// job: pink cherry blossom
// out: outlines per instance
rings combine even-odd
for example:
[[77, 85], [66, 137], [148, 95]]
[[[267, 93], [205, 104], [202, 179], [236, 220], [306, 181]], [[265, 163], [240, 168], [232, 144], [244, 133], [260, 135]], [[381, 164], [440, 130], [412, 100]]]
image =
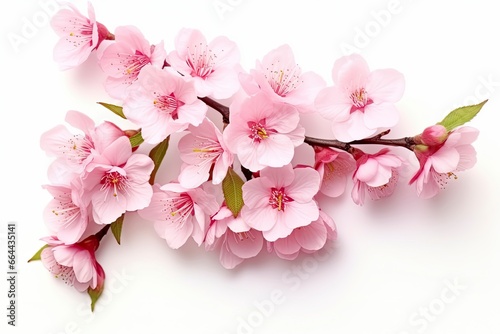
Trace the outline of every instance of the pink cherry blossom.
[[240, 55], [236, 44], [225, 37], [219, 36], [209, 43], [200, 31], [197, 30], [184, 28], [178, 34], [175, 41], [175, 50], [169, 53], [168, 58], [169, 64], [176, 70], [185, 75], [193, 78], [196, 91], [198, 96], [203, 97], [209, 96], [218, 99], [223, 99], [228, 98], [238, 91], [239, 87], [238, 74], [240, 71]]
[[105, 122], [96, 127], [94, 121], [84, 114], [77, 111], [68, 111], [66, 117], [66, 121], [73, 127], [84, 133], [74, 134], [68, 130], [65, 126], [59, 125], [41, 135], [40, 146], [49, 155], [57, 158], [49, 168], [48, 172], [49, 180], [56, 184], [69, 184], [75, 176], [81, 174], [87, 165], [108, 146], [118, 138], [124, 136], [124, 132], [111, 122]]
[[290, 235], [284, 238], [281, 238], [269, 244], [269, 248], [275, 252], [280, 258], [288, 260], [293, 260], [297, 258], [300, 252], [311, 253], [319, 250], [323, 248], [328, 240], [336, 240], [337, 236], [337, 232], [335, 224], [332, 218], [325, 213], [324, 211], [320, 210], [318, 219], [307, 226], [295, 228]]
[[181, 185], [186, 188], [196, 188], [209, 179], [211, 173], [213, 184], [220, 184], [226, 176], [228, 168], [233, 164], [233, 156], [229, 151], [223, 139], [222, 132], [207, 118], [197, 127], [192, 126], [188, 127], [190, 132], [180, 140], [178, 145], [181, 158], [184, 164], [178, 178]]
[[264, 238], [268, 241], [273, 241], [288, 236], [295, 228], [306, 226], [318, 219], [319, 209], [313, 198], [319, 190], [320, 182], [319, 173], [311, 168], [299, 168], [293, 169], [290, 164], [280, 168], [264, 168], [260, 173], [260, 177], [250, 180], [243, 185], [243, 195], [244, 205], [240, 213], [246, 224], [255, 229], [263, 232]]
[[155, 222], [155, 229], [159, 236], [167, 241], [167, 243], [171, 248], [176, 249], [184, 245], [188, 238], [192, 236], [199, 246], [203, 242], [210, 217], [218, 211], [219, 205], [216, 200], [215, 196], [206, 192], [201, 188], [189, 189], [183, 188], [179, 183], [169, 183], [161, 187], [155, 185], [153, 196], [149, 206], [139, 211], [139, 215], [144, 219]]
[[356, 168], [356, 163], [352, 155], [346, 152], [330, 148], [315, 147], [315, 168], [319, 173], [321, 180], [321, 184], [320, 191], [327, 196], [332, 197], [338, 197], [344, 193], [346, 187], [347, 179]]
[[83, 241], [75, 244], [66, 244], [54, 237], [42, 238], [47, 243], [48, 247], [44, 248], [41, 254], [41, 260], [45, 267], [57, 278], [63, 280], [65, 284], [75, 287], [78, 291], [83, 292], [89, 289], [98, 290], [103, 288], [105, 276], [104, 270], [97, 261], [95, 256], [95, 252], [99, 245], [99, 241], [96, 237], [92, 236]]
[[78, 189], [74, 189], [70, 186], [63, 186], [47, 185], [43, 187], [49, 191], [53, 198], [46, 207], [44, 213], [44, 219], [47, 226], [58, 239], [68, 244], [76, 243], [82, 236], [86, 229], [88, 224], [88, 216], [87, 207], [80, 198]]
[[286, 103], [297, 106], [299, 111], [303, 112], [311, 110], [315, 98], [320, 90], [327, 85], [320, 76], [312, 72], [307, 72], [303, 73], [300, 67], [296, 64], [293, 52], [289, 45], [285, 44], [265, 55], [261, 62], [257, 61], [255, 69], [250, 72], [250, 75], [240, 74], [240, 79], [242, 86], [249, 95], [253, 95], [260, 91], [264, 92], [273, 102], [279, 102]]
[[100, 65], [102, 69], [108, 76], [105, 85], [106, 90], [110, 96], [123, 101], [126, 97], [128, 93], [129, 87], [137, 78], [140, 72], [145, 65], [150, 64], [159, 68], [163, 68], [166, 57], [166, 53], [162, 42], [156, 45], [151, 45], [137, 28], [133, 26], [123, 26], [116, 28], [115, 34], [115, 43], [110, 44], [102, 53], [100, 57]]
[[383, 149], [375, 154], [362, 154], [356, 158], [357, 167], [353, 176], [354, 186], [352, 192], [352, 197], [354, 202], [359, 205], [364, 205], [365, 193], [367, 190], [372, 200], [377, 200], [392, 195], [396, 187], [399, 176], [399, 169], [402, 165], [402, 159], [392, 153], [387, 149]]
[[51, 20], [51, 25], [53, 29], [60, 38], [54, 49], [54, 59], [59, 65], [62, 70], [73, 68], [81, 64], [87, 60], [92, 51], [99, 47], [100, 43], [105, 39], [113, 37], [104, 25], [96, 21], [94, 9], [90, 1], [88, 4], [88, 18], [81, 14], [77, 8], [72, 3], [64, 3], [69, 9], [65, 8], [58, 11]]
[[197, 126], [204, 120], [207, 109], [207, 105], [198, 99], [192, 81], [188, 81], [173, 71], [160, 69], [150, 65], [145, 65], [138, 76], [137, 80], [130, 87], [129, 93], [124, 102], [123, 111], [127, 118], [142, 128], [142, 135], [146, 143], [157, 144], [171, 134], [185, 130], [189, 124]]
[[87, 172], [82, 181], [85, 191], [85, 195], [92, 204], [93, 212], [93, 218], [97, 224], [108, 224], [112, 223], [124, 213], [127, 211], [133, 211], [141, 209], [149, 205], [153, 193], [152, 188], [148, 181], [151, 173], [154, 167], [154, 163], [147, 155], [141, 154], [133, 153], [129, 139], [126, 137], [121, 137], [105, 149], [100, 156], [95, 158], [93, 162], [86, 167]]
[[257, 256], [261, 250], [263, 245], [263, 241], [262, 232], [250, 228], [243, 220], [240, 215], [235, 218], [232, 212], [226, 206], [222, 206], [220, 210], [211, 218], [211, 223], [208, 229], [205, 241], [205, 246], [206, 250], [210, 250], [219, 249], [219, 259], [224, 268], [228, 269], [232, 269], [247, 259]]
[[394, 103], [400, 100], [404, 91], [405, 84], [403, 75], [398, 71], [391, 69], [381, 69], [370, 72], [368, 65], [364, 59], [358, 54], [343, 57], [336, 61], [332, 73], [334, 86], [325, 88], [318, 94], [315, 104], [322, 116], [333, 121], [332, 126], [333, 132], [336, 138], [347, 142], [368, 137], [375, 134], [379, 128], [385, 128], [392, 127], [398, 123], [399, 115]]
[[274, 167], [281, 167], [291, 162], [294, 154], [294, 148], [303, 143], [305, 136], [305, 130], [299, 123], [299, 113], [293, 106], [273, 103], [265, 94], [259, 94], [231, 104], [230, 123], [223, 133], [224, 141], [232, 153], [237, 154], [240, 161], [243, 166], [254, 172], [267, 166]]
[[412, 178], [409, 184], [415, 184], [417, 193], [420, 197], [426, 198], [430, 198], [438, 194], [439, 189], [443, 189], [450, 179], [456, 179], [457, 177], [455, 173], [461, 171], [472, 168], [476, 162], [476, 152], [471, 144], [478, 138], [479, 131], [472, 127], [465, 126], [452, 131], [444, 143], [433, 146], [418, 145], [415, 150], [416, 155], [420, 163], [420, 168]]

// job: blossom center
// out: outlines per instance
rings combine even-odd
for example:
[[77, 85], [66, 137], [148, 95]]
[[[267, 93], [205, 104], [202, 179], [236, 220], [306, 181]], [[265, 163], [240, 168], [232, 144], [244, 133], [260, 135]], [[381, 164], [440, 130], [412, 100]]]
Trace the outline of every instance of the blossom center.
[[204, 79], [210, 75], [214, 71], [215, 63], [217, 57], [212, 50], [209, 49], [208, 45], [203, 43], [199, 43], [192, 46], [188, 46], [186, 63], [192, 69], [191, 75], [200, 77]]
[[273, 68], [274, 64], [273, 63], [271, 68], [267, 68], [267, 74], [265, 74], [265, 78], [269, 83], [271, 87], [278, 96], [284, 97], [288, 94], [294, 90], [304, 82], [300, 79], [301, 73], [300, 67], [296, 64], [293, 68], [277, 69]]
[[163, 212], [167, 213], [165, 220], [177, 225], [182, 225], [187, 219], [190, 215], [194, 214], [194, 204], [190, 196], [183, 193], [178, 196], [169, 198], [164, 201], [165, 202]]
[[[125, 59], [119, 62], [125, 66], [124, 71], [124, 75], [129, 76], [133, 78], [137, 77], [141, 69], [146, 65], [151, 63], [150, 58], [141, 52], [136, 50], [134, 55], [125, 55]], [[118, 54], [118, 58], [123, 58], [124, 55]]]
[[117, 171], [111, 171], [107, 172], [101, 179], [101, 191], [112, 191], [114, 197], [118, 197], [118, 192], [125, 191], [130, 186], [128, 178], [124, 175]]
[[359, 88], [350, 94], [350, 98], [352, 102], [351, 113], [352, 113], [358, 110], [363, 111], [364, 111], [364, 107], [374, 102], [368, 97], [367, 91], [363, 88]]
[[247, 124], [250, 130], [250, 132], [249, 137], [255, 142], [259, 143], [263, 140], [269, 138], [270, 134], [276, 133], [275, 129], [270, 129], [266, 128], [265, 120], [262, 120], [258, 122], [249, 121]]
[[175, 97], [172, 92], [172, 94], [168, 95], [158, 95], [153, 101], [154, 106], [162, 111], [167, 113], [171, 115], [173, 119], [177, 119], [178, 117], [177, 109], [181, 106], [183, 105], [183, 103], [175, 98]]
[[82, 164], [87, 158], [91, 153], [94, 148], [94, 145], [91, 139], [87, 136], [82, 137], [81, 135], [75, 135], [67, 140], [67, 145], [60, 147], [63, 154], [68, 161], [75, 164]]
[[273, 207], [271, 208], [276, 209], [279, 211], [284, 211], [286, 206], [286, 203], [293, 201], [293, 199], [285, 194], [285, 191], [283, 187], [279, 189], [278, 189], [274, 187], [272, 188], [271, 189], [271, 194], [269, 200], [269, 204]]

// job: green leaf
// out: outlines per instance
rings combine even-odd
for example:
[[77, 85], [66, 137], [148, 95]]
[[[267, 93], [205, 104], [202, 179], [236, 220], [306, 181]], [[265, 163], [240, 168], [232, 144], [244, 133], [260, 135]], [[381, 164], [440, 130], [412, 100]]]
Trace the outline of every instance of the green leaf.
[[242, 187], [244, 182], [232, 168], [229, 168], [227, 174], [222, 183], [222, 187], [226, 204], [231, 211], [236, 218], [244, 204], [242, 194]]
[[152, 186], [154, 183], [155, 178], [157, 172], [168, 149], [170, 136], [166, 138], [151, 150], [149, 154], [149, 157], [153, 160], [154, 164], [154, 168], [151, 174], [149, 182]]
[[96, 303], [102, 294], [102, 293], [104, 289], [104, 285], [103, 283], [101, 287], [97, 286], [95, 290], [89, 287], [87, 291], [91, 299], [91, 311], [94, 312], [95, 306]]
[[445, 127], [449, 132], [456, 128], [470, 121], [477, 115], [484, 105], [488, 100], [486, 100], [478, 104], [461, 107], [454, 110], [449, 113], [439, 124]]
[[144, 140], [140, 131], [138, 133], [129, 138], [132, 148], [138, 147], [140, 145], [144, 142]]
[[119, 245], [121, 244], [121, 235], [125, 214], [122, 214], [116, 221], [112, 223], [110, 227], [111, 227], [112, 232], [116, 240]]
[[121, 106], [117, 106], [115, 105], [102, 102], [96, 102], [99, 104], [103, 106], [117, 115], [123, 118], [124, 119], [126, 119], [126, 117], [123, 112], [123, 108]]
[[43, 250], [49, 246], [50, 245], [45, 245], [39, 249], [35, 254], [33, 257], [28, 260], [28, 263], [33, 261], [37, 261], [41, 260], [41, 254]]

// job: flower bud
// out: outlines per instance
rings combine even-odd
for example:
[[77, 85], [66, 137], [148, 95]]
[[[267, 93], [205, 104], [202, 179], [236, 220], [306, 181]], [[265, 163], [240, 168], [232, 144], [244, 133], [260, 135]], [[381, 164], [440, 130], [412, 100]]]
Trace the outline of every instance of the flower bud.
[[449, 133], [447, 129], [444, 126], [437, 124], [426, 128], [421, 135], [421, 139], [422, 143], [429, 146], [433, 146], [440, 145], [444, 143], [448, 137]]

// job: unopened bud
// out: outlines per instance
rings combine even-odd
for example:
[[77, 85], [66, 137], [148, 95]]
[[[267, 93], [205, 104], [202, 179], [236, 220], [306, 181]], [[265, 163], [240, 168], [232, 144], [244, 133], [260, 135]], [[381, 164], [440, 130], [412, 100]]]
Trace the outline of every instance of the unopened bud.
[[444, 126], [437, 124], [426, 128], [421, 135], [421, 142], [426, 145], [429, 146], [433, 146], [440, 145], [444, 143], [448, 137], [449, 133], [447, 129]]

